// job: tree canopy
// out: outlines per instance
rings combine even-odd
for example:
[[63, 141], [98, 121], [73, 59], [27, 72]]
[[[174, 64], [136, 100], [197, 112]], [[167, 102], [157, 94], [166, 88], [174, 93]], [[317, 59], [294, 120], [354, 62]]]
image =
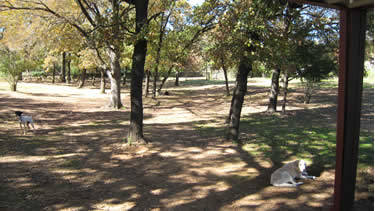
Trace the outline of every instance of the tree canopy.
[[[121, 76], [123, 68], [132, 69], [131, 100], [131, 108], [133, 116], [131, 121], [136, 125], [138, 137], [142, 138], [143, 113], [142, 96], [142, 84], [145, 69], [154, 75], [153, 93], [156, 98], [157, 83], [161, 75], [165, 76], [159, 87], [160, 92], [166, 79], [173, 70], [180, 72], [186, 69], [204, 70], [204, 62], [209, 63], [213, 69], [223, 69], [227, 81], [227, 70], [250, 70], [257, 66], [260, 72], [270, 73], [272, 69], [278, 68], [285, 72], [294, 69], [292, 76], [314, 81], [319, 81], [335, 73], [337, 68], [338, 15], [336, 11], [282, 1], [244, 0], [239, 1], [221, 0], [206, 0], [202, 4], [191, 6], [188, 1], [158, 0], [115, 0], [111, 1], [73, 0], [5, 0], [0, 2], [0, 29], [3, 57], [16, 56], [23, 65], [19, 71], [31, 70], [36, 67], [50, 71], [61, 60], [60, 56], [69, 53], [75, 67], [82, 70], [95, 70], [99, 69], [102, 73], [106, 72], [111, 83], [109, 106], [118, 109], [122, 107], [121, 96]], [[10, 63], [3, 62], [3, 69], [10, 69]], [[227, 94], [229, 95], [229, 88], [227, 82]], [[246, 73], [240, 77], [248, 77]]]

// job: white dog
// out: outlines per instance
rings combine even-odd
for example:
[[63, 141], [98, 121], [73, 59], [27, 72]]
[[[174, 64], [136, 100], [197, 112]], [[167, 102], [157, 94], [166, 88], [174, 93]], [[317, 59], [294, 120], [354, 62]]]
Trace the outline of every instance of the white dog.
[[[29, 124], [31, 124], [33, 129], [35, 129], [33, 122], [32, 116], [25, 116], [21, 114], [24, 113], [20, 111], [16, 111], [15, 114], [19, 117], [19, 121], [21, 130], [25, 131], [24, 132], [24, 134], [26, 134], [26, 130], [29, 129], [30, 131], [30, 127]], [[22, 126], [23, 124], [23, 128]], [[26, 127], [27, 125], [27, 129]]]
[[304, 183], [302, 182], [295, 182], [294, 178], [295, 180], [296, 178], [305, 179], [315, 179], [315, 176], [309, 176], [307, 175], [306, 166], [306, 162], [303, 160], [297, 160], [286, 164], [272, 173], [271, 178], [271, 184], [275, 186], [282, 187], [295, 187], [300, 185]]

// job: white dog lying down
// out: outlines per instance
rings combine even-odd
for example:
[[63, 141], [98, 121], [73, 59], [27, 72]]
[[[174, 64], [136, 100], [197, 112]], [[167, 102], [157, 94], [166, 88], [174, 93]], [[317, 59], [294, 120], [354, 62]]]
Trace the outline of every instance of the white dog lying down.
[[306, 166], [306, 162], [303, 160], [297, 160], [286, 164], [272, 173], [271, 178], [271, 184], [275, 186], [282, 187], [295, 187], [300, 185], [304, 183], [302, 182], [295, 182], [294, 178], [309, 179], [315, 179], [315, 176], [309, 176], [307, 175]]
[[[16, 111], [15, 114], [19, 117], [19, 121], [21, 130], [25, 131], [24, 132], [24, 134], [26, 134], [26, 130], [31, 128], [30, 127], [29, 124], [31, 124], [33, 129], [35, 129], [33, 122], [33, 120], [31, 116], [25, 116], [21, 114], [24, 113], [20, 111]], [[23, 129], [22, 127], [23, 124]], [[26, 127], [27, 125], [27, 129]]]

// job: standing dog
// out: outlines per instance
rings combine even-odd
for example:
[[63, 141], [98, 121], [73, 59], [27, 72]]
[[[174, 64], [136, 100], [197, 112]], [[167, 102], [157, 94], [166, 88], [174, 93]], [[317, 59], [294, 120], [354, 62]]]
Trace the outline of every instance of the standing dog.
[[282, 187], [295, 187], [300, 185], [304, 183], [302, 182], [295, 182], [294, 178], [307, 179], [315, 179], [315, 176], [309, 176], [307, 175], [306, 166], [306, 162], [303, 160], [297, 160], [286, 164], [280, 168], [275, 171], [271, 176], [271, 184], [275, 186]]
[[[19, 121], [21, 130], [25, 131], [24, 132], [24, 134], [26, 134], [26, 130], [29, 129], [30, 131], [30, 127], [29, 124], [31, 124], [33, 129], [35, 129], [33, 122], [33, 120], [31, 116], [27, 116], [21, 115], [24, 113], [20, 111], [16, 111], [15, 113], [18, 118], [19, 116]], [[23, 124], [23, 128], [22, 126]], [[26, 127], [27, 125], [27, 129]]]

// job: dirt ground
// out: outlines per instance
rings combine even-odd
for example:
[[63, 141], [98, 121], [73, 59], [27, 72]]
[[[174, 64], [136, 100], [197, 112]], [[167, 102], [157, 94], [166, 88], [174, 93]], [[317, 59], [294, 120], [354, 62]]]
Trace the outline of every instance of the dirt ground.
[[[128, 86], [123, 90], [122, 99], [125, 108], [116, 111], [106, 108], [108, 96], [91, 87], [78, 89], [73, 86], [30, 83], [19, 83], [19, 92], [13, 93], [1, 89], [6, 84], [0, 83], [0, 169], [0, 210], [250, 210], [329, 210], [332, 205], [334, 170], [329, 168], [320, 174], [316, 180], [309, 181], [297, 188], [277, 188], [269, 185], [270, 174], [277, 168], [272, 161], [249, 155], [234, 143], [224, 141], [222, 133], [208, 132], [202, 133], [198, 126], [202, 124], [223, 125], [230, 105], [230, 97], [225, 96], [225, 87], [221, 84], [181, 86], [177, 88], [172, 86], [168, 87], [170, 95], [159, 96], [157, 100], [144, 99], [144, 135], [149, 144], [142, 146], [128, 146], [124, 143], [129, 124], [129, 97]], [[250, 80], [248, 92], [242, 115], [264, 112], [266, 108], [268, 88], [256, 80]], [[373, 133], [373, 89], [365, 89], [362, 129]], [[28, 115], [32, 115], [35, 121], [36, 131], [22, 135], [14, 113], [17, 109], [23, 111]], [[305, 110], [329, 105], [320, 102], [304, 105], [300, 99], [300, 93], [290, 94], [290, 103], [286, 110], [291, 114]], [[336, 103], [336, 88], [319, 93], [327, 102]], [[330, 125], [335, 125], [336, 113], [332, 110], [327, 110], [325, 122]], [[358, 210], [373, 209], [373, 202], [367, 200], [360, 204]]]

